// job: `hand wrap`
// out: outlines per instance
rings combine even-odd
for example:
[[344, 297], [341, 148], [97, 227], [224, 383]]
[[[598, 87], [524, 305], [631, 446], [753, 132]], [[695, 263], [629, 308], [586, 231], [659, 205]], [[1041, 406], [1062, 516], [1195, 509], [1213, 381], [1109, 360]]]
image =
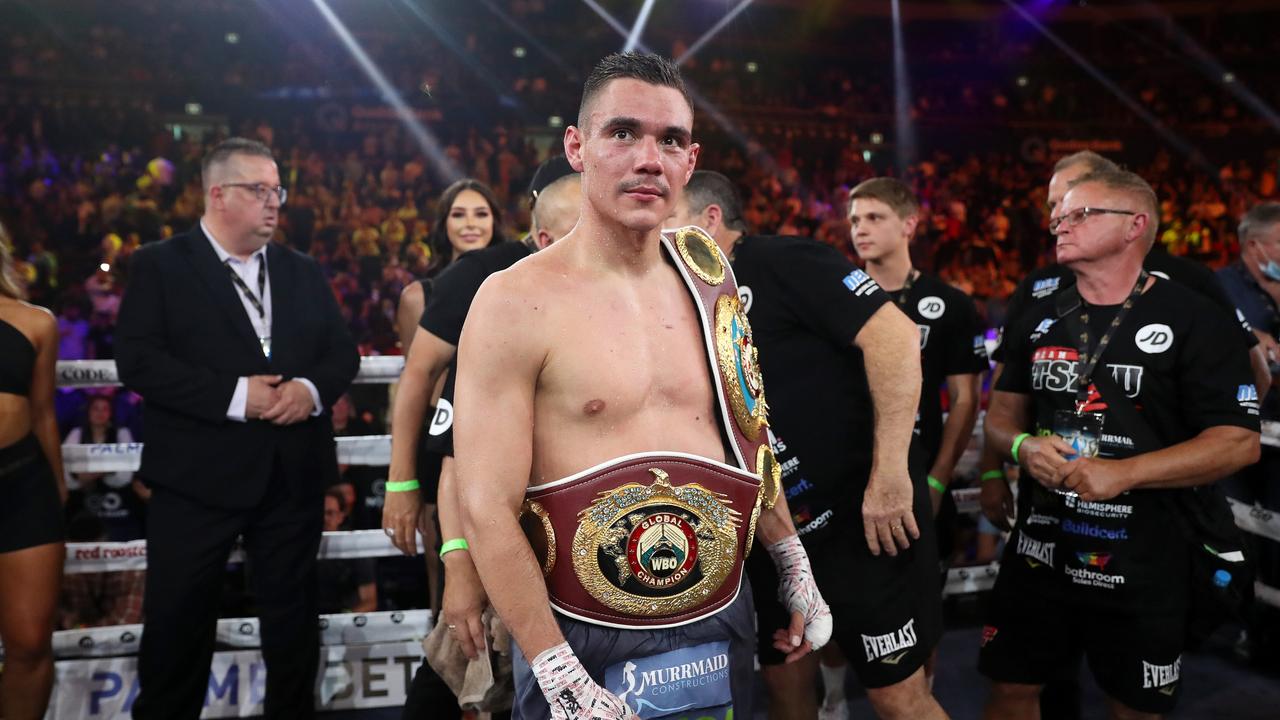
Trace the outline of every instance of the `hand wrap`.
[[797, 535], [791, 535], [766, 547], [775, 564], [779, 578], [778, 598], [789, 611], [802, 613], [805, 625], [805, 639], [809, 641], [812, 650], [818, 650], [829, 641], [832, 631], [832, 615], [829, 607], [822, 597], [816, 585], [807, 554]]
[[622, 701], [592, 680], [584, 667], [566, 642], [548, 649], [537, 656], [531, 664], [532, 671], [550, 706], [552, 720], [624, 720], [634, 716]]

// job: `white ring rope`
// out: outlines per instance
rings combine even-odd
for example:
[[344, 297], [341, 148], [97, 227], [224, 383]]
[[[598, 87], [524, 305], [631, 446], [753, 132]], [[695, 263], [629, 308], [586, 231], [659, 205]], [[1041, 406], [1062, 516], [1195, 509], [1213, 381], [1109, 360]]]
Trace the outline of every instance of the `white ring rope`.
[[[63, 360], [57, 362], [56, 375], [56, 383], [58, 387], [69, 388], [84, 388], [117, 386], [121, 385], [114, 360]], [[404, 356], [362, 356], [360, 367], [354, 383], [391, 383], [397, 380], [404, 366]]]
[[[81, 573], [144, 569], [146, 565], [145, 540], [121, 543], [67, 543], [66, 573]], [[140, 466], [143, 443], [118, 443], [114, 444], [69, 444], [63, 446], [63, 464], [69, 472], [135, 472]], [[323, 559], [372, 558], [394, 556], [400, 554], [381, 530], [325, 532], [317, 557]], [[58, 362], [58, 386], [79, 388], [120, 385], [113, 360], [76, 360]], [[338, 462], [343, 465], [386, 466], [390, 460], [390, 435], [368, 435], [336, 438]], [[1231, 504], [1238, 526], [1249, 532], [1280, 542], [1280, 513], [1232, 500]], [[984, 566], [953, 568], [949, 572], [944, 595], [962, 594], [990, 589], [998, 569], [998, 562]], [[403, 356], [362, 356], [357, 382], [388, 383], [396, 381], [404, 366]], [[971, 515], [980, 513], [979, 488], [956, 488], [951, 494], [959, 512]], [[1280, 422], [1263, 421], [1262, 440], [1264, 444], [1280, 447]], [[1258, 599], [1280, 607], [1280, 591], [1259, 584]], [[961, 465], [976, 465], [976, 455], [968, 451]], [[982, 417], [975, 425], [975, 437], [981, 438]]]
[[[383, 643], [420, 640], [430, 631], [432, 624], [431, 612], [428, 608], [364, 613], [325, 614], [319, 616], [317, 625], [322, 645], [343, 645], [367, 643]], [[134, 624], [56, 631], [53, 635], [53, 647], [56, 658], [101, 657], [137, 654], [144, 625]], [[258, 618], [222, 618], [217, 621], [216, 637], [219, 645], [240, 649], [260, 647], [261, 638]]]

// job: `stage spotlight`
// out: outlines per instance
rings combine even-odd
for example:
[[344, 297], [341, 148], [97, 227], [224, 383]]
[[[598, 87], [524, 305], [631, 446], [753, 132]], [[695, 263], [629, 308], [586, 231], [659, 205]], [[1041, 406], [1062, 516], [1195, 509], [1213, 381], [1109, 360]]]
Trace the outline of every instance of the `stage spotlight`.
[[863, 158], [865, 162], [870, 162], [873, 156], [872, 152], [868, 150], [864, 150], [862, 154]]
[[196, 116], [202, 114], [203, 109], [200, 103], [193, 102], [185, 103], [185, 110], [186, 114]]
[[1181, 154], [1195, 162], [1202, 170], [1217, 171], [1205, 161], [1203, 153], [1151, 112], [1148, 108], [1136, 100], [1100, 69], [1094, 65], [1083, 55], [1047, 27], [1043, 22], [1013, 0], [1001, 0], [1006, 6], [1057, 48], [1150, 127], [1167, 143]]
[[747, 73], [756, 73], [759, 68], [758, 64], [755, 62], [747, 62], [745, 68]]
[[525, 47], [521, 46], [517, 46], [512, 49], [512, 54], [515, 58], [522, 59], [526, 57], [527, 51]]
[[240, 39], [239, 34], [232, 32], [226, 34], [224, 38], [226, 43], [234, 45], [238, 43]]
[[727, 13], [705, 33], [693, 43], [689, 47], [676, 61], [677, 65], [682, 65], [742, 12], [751, 4], [754, 0], [742, 0], [734, 8]]
[[640, 42], [641, 37], [647, 24], [652, 8], [654, 4], [654, 0], [644, 0], [636, 20], [627, 37], [626, 43], [623, 48], [623, 52], [630, 52], [635, 50]]
[[1225, 72], [1222, 77], [1223, 82], [1229, 84], [1235, 82], [1236, 78], [1235, 74], [1231, 72]]
[[1026, 88], [1029, 84], [1029, 79], [1026, 75], [1021, 75], [1016, 78], [1016, 83], [1018, 87]]
[[880, 132], [875, 132], [870, 135], [870, 139], [871, 143], [875, 145], [881, 145], [884, 141], [884, 137]]
[[381, 101], [389, 106], [414, 140], [437, 174], [439, 178], [450, 182], [462, 175], [461, 171], [446, 153], [435, 136], [414, 113], [405, 100], [325, 0], [310, 0], [368, 80], [378, 91]]
[[111, 268], [109, 263], [104, 262], [99, 265], [99, 269], [104, 272], [109, 272]]
[[894, 83], [895, 162], [899, 172], [905, 172], [916, 155], [916, 133], [911, 115], [912, 95], [909, 68], [907, 63], [900, 0], [891, 0], [892, 36]]
[[548, 120], [548, 125], [553, 128], [562, 128], [564, 124], [563, 118], [558, 115], [551, 115]]

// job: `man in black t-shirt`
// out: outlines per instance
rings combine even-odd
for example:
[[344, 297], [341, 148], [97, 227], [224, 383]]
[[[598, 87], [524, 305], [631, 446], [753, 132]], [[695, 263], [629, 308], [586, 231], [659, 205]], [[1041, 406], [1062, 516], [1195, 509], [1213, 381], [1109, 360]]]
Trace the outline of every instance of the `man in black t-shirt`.
[[[914, 327], [872, 279], [835, 249], [806, 238], [746, 236], [740, 201], [730, 181], [716, 172], [695, 171], [668, 226], [696, 225], [705, 229], [729, 258], [752, 326], [762, 372], [768, 387], [773, 446], [784, 471], [784, 486], [793, 519], [812, 561], [815, 578], [835, 618], [833, 638], [847, 651], [878, 715], [891, 717], [946, 718], [929, 691], [922, 668], [941, 632], [941, 611], [925, 469], [918, 456], [907, 466], [920, 385], [919, 344]], [[770, 718], [812, 717], [817, 713], [813, 694], [814, 662], [803, 660], [787, 666], [764, 632], [785, 624], [786, 613], [773, 595], [779, 585], [766, 555], [757, 551], [746, 560], [762, 634], [757, 650], [770, 692]], [[889, 511], [906, 513], [912, 527], [890, 525], [891, 536], [882, 538], [876, 531]]]
[[[1170, 255], [1161, 248], [1152, 247], [1144, 261], [1145, 269], [1158, 277], [1180, 283], [1230, 312], [1236, 311], [1211, 272], [1199, 262]], [[1004, 465], [998, 449], [985, 446], [980, 463], [981, 477], [981, 504], [985, 518], [1000, 530], [1009, 530], [1014, 512], [1013, 494], [1005, 476]], [[1028, 307], [1075, 285], [1075, 275], [1063, 264], [1055, 263], [1033, 272], [1021, 281], [1007, 303], [1003, 328], [1014, 327]], [[1054, 218], [1071, 183], [1091, 172], [1120, 170], [1119, 165], [1087, 149], [1064, 157], [1056, 163], [1047, 187], [1047, 214]], [[1041, 699], [1042, 720], [1075, 720], [1081, 716], [1078, 661], [1067, 667], [1047, 683]], [[1003, 331], [991, 356], [994, 363], [991, 385], [994, 389], [1003, 370], [1005, 347]], [[1270, 383], [1260, 349], [1255, 347], [1250, 359], [1255, 373], [1255, 382], [1261, 388]], [[1252, 346], [1257, 343], [1244, 322], [1245, 341]]]
[[1022, 467], [1017, 524], [1006, 548], [983, 636], [979, 670], [994, 681], [987, 717], [1027, 717], [1036, 714], [1041, 686], [1081, 651], [1112, 705], [1112, 717], [1170, 712], [1179, 693], [1182, 652], [1189, 611], [1191, 553], [1202, 551], [1182, 527], [1176, 506], [1194, 494], [1198, 503], [1222, 503], [1221, 496], [1189, 489], [1211, 483], [1257, 460], [1259, 444], [1256, 395], [1239, 331], [1227, 312], [1182, 285], [1147, 274], [1141, 266], [1155, 237], [1159, 207], [1151, 187], [1131, 172], [1103, 171], [1086, 175], [1072, 184], [1051, 222], [1059, 260], [1076, 275], [1076, 289], [1033, 304], [1005, 331], [1004, 369], [991, 401], [986, 427], [987, 442]]
[[[989, 369], [985, 343], [985, 329], [972, 298], [939, 278], [912, 268], [909, 246], [919, 219], [919, 204], [909, 187], [894, 178], [875, 178], [860, 184], [849, 193], [849, 211], [855, 251], [866, 264], [866, 272], [892, 297], [900, 309], [917, 324], [920, 335], [923, 386], [915, 430], [930, 469], [928, 478], [935, 515], [958, 461], [971, 435], [978, 411], [980, 376]], [[940, 390], [944, 385], [948, 396], [949, 413], [944, 426]]]
[[[1242, 337], [1249, 350], [1249, 361], [1260, 396], [1265, 396], [1271, 382], [1267, 359], [1247, 319], [1237, 308], [1211, 270], [1197, 261], [1171, 255], [1162, 248], [1153, 246], [1143, 260], [1144, 268], [1152, 275], [1187, 287], [1235, 316], [1242, 329]], [[994, 364], [992, 386], [996, 386], [1005, 358], [1004, 329], [1015, 325], [1028, 307], [1074, 285], [1076, 276], [1060, 262], [1036, 270], [1022, 280], [1008, 300], [1000, 338], [990, 357]], [[1054, 218], [1071, 183], [1091, 172], [1120, 170], [1115, 163], [1089, 150], [1066, 156], [1056, 164], [1048, 186], [1047, 211]], [[993, 449], [984, 448], [982, 463], [982, 505], [985, 516], [1000, 529], [1008, 530], [1013, 510], [1013, 497], [1006, 482], [987, 482], [1003, 476], [1002, 465]]]

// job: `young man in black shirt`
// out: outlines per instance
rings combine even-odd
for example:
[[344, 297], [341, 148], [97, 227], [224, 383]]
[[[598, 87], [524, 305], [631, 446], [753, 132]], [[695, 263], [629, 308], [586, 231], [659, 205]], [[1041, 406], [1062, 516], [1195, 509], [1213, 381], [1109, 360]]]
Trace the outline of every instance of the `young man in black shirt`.
[[[920, 385], [919, 340], [914, 327], [873, 280], [835, 249], [807, 238], [747, 236], [740, 201], [730, 181], [719, 173], [695, 171], [668, 226], [699, 225], [711, 235], [730, 260], [753, 330], [763, 374], [767, 379], [774, 444], [784, 471], [784, 487], [795, 523], [810, 554], [816, 579], [834, 614], [834, 637], [848, 653], [875, 709], [881, 717], [930, 719], [947, 717], [929, 692], [922, 668], [941, 632], [941, 611], [928, 491], [921, 457], [907, 466]], [[761, 636], [757, 649], [770, 692], [770, 718], [814, 717], [813, 661], [785, 665], [769, 638]], [[761, 630], [772, 630], [787, 616], [773, 594], [778, 585], [766, 556], [756, 551], [747, 561]]]
[[[978, 411], [981, 375], [989, 369], [985, 343], [985, 329], [972, 298], [939, 278], [912, 268], [909, 246], [919, 219], [919, 204], [908, 186], [894, 178], [875, 178], [860, 184], [849, 193], [849, 211], [855, 251], [866, 264], [866, 272], [890, 295], [901, 310], [917, 324], [920, 334], [923, 387], [915, 429], [930, 469], [928, 478], [935, 515], [974, 427]], [[944, 426], [940, 390], [945, 384], [950, 410]]]
[[1209, 484], [1255, 461], [1260, 451], [1256, 399], [1242, 340], [1228, 313], [1185, 287], [1150, 275], [1141, 267], [1155, 236], [1159, 207], [1152, 189], [1133, 173], [1099, 171], [1072, 184], [1052, 220], [1059, 260], [1076, 275], [1076, 290], [1064, 300], [1046, 298], [1028, 308], [1005, 334], [1005, 367], [987, 413], [987, 442], [1023, 468], [1018, 517], [993, 594], [980, 657], [980, 670], [994, 682], [985, 718], [1022, 718], [1036, 715], [1041, 685], [1082, 651], [1107, 697], [1112, 718], [1148, 717], [1171, 711], [1179, 691], [1181, 659], [1189, 607], [1191, 552], [1200, 552], [1178, 521], [1176, 504], [1196, 486]]

